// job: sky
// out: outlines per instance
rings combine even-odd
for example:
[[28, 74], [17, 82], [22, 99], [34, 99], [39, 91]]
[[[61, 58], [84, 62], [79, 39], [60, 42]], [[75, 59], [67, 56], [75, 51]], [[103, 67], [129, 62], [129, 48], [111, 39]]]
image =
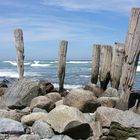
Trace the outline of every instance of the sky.
[[13, 33], [16, 28], [22, 28], [24, 36], [25, 60], [50, 60], [58, 58], [58, 53], [59, 45], [61, 40], [67, 40], [68, 44], [67, 59], [88, 60], [92, 59], [92, 54], [93, 44], [101, 44], [110, 45], [114, 46], [114, 42], [124, 43], [128, 28], [128, 26], [131, 14], [131, 8], [136, 7], [140, 7], [140, 0], [0, 0], [0, 60], [15, 60], [16, 56], [14, 37]]

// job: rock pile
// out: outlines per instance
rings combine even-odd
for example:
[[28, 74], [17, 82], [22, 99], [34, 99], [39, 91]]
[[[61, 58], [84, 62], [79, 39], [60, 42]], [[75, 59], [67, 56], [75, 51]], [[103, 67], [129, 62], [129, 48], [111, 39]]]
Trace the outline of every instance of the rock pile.
[[119, 95], [115, 89], [109, 88], [105, 91], [104, 91], [98, 87], [90, 85], [90, 88], [82, 89], [73, 89], [68, 92], [68, 94], [63, 97], [57, 91], [51, 83], [47, 81], [36, 82], [25, 79], [22, 80], [13, 82], [10, 86], [5, 86], [6, 90], [4, 94], [0, 98], [0, 140], [76, 140], [74, 139], [83, 140], [119, 140], [132, 140], [130, 139], [139, 140], [140, 138], [140, 116], [134, 112], [130, 110], [125, 111], [117, 109], [119, 105], [120, 109], [123, 105], [119, 99]]

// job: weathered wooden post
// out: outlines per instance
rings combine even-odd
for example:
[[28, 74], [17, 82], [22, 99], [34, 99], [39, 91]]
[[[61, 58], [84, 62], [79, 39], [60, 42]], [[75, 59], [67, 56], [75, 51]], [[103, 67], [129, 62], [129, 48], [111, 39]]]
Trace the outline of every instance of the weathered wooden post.
[[110, 79], [110, 72], [112, 57], [112, 46], [106, 45], [102, 45], [101, 49], [100, 64], [100, 74], [99, 76], [101, 88], [106, 89]]
[[117, 89], [119, 88], [120, 80], [122, 73], [122, 69], [124, 58], [124, 44], [119, 43], [115, 43], [115, 46], [113, 52], [113, 56], [111, 64], [111, 73], [110, 71], [111, 77], [111, 83], [112, 87]]
[[96, 84], [97, 84], [98, 80], [99, 71], [100, 63], [100, 53], [101, 45], [97, 44], [96, 43], [93, 47], [92, 62], [91, 78], [91, 83]]
[[128, 96], [129, 98], [130, 91], [132, 88], [135, 77], [136, 71], [137, 66], [140, 53], [140, 8], [133, 8], [132, 11], [131, 19], [129, 25], [129, 27], [125, 42], [125, 58], [122, 72], [121, 83], [123, 92], [122, 93], [121, 98], [126, 101], [128, 101]]
[[59, 85], [59, 92], [61, 93], [63, 91], [63, 87], [65, 75], [66, 60], [66, 55], [67, 51], [68, 41], [63, 41], [65, 40], [61, 41], [59, 51], [58, 67], [58, 71]]
[[23, 33], [21, 29], [16, 29], [14, 32], [15, 41], [16, 53], [17, 68], [19, 75], [19, 79], [23, 79], [24, 71], [24, 46], [23, 37]]

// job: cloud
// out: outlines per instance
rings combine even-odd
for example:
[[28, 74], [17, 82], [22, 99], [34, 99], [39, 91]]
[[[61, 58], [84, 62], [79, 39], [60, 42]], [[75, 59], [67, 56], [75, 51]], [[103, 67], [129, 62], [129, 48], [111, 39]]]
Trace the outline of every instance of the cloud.
[[43, 5], [54, 6], [60, 7], [64, 9], [65, 10], [82, 11], [94, 12], [105, 11], [109, 11], [118, 12], [122, 14], [126, 14], [127, 13], [131, 11], [129, 10], [133, 7], [137, 7], [140, 6], [140, 1], [138, 0], [41, 0], [41, 2]]

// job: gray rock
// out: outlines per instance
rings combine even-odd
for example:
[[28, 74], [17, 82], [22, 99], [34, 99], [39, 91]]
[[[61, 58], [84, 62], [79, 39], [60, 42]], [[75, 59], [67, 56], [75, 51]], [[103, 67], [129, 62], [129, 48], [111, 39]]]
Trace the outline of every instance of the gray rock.
[[95, 122], [95, 113], [83, 113], [84, 116], [86, 120], [89, 124], [93, 122], [94, 120]]
[[39, 97], [34, 97], [36, 98], [32, 99], [30, 106], [31, 110], [34, 108], [37, 108], [35, 107], [47, 110], [48, 112], [54, 108], [55, 106], [54, 102], [49, 98], [45, 96], [37, 96]]
[[21, 121], [23, 124], [32, 125], [35, 121], [40, 120], [44, 120], [44, 122], [47, 118], [48, 114], [47, 113], [39, 112], [35, 112], [37, 113], [32, 113], [28, 115], [22, 117], [21, 120]]
[[140, 127], [140, 116], [137, 114], [131, 111], [122, 111], [114, 108], [104, 107], [99, 107], [96, 112], [96, 114], [95, 119], [101, 122], [102, 126], [105, 127], [109, 127], [112, 121], [113, 121], [117, 122], [126, 127]]
[[62, 99], [61, 95], [57, 92], [53, 92], [49, 93], [45, 96], [49, 98], [54, 102], [56, 102]]
[[37, 135], [32, 135], [26, 134], [21, 136], [20, 135], [19, 140], [41, 140], [39, 136]]
[[33, 124], [32, 129], [34, 133], [39, 135], [41, 139], [42, 138], [50, 138], [55, 135], [52, 129], [47, 123], [40, 120], [37, 121]]
[[126, 140], [139, 140], [133, 137], [130, 137]]
[[41, 112], [48, 113], [45, 109], [37, 108], [33, 108], [32, 112]]
[[94, 112], [100, 104], [97, 102], [97, 98], [95, 97], [93, 93], [87, 90], [79, 89], [74, 89], [70, 91], [65, 97], [63, 101], [64, 105], [66, 105], [78, 108], [81, 111], [85, 113], [92, 112]]
[[50, 112], [49, 112], [46, 120], [56, 132], [65, 134], [71, 137], [76, 139], [81, 138], [85, 139], [89, 137], [90, 133], [90, 127], [88, 123], [87, 123], [85, 118], [83, 114], [77, 109], [73, 107], [69, 107], [65, 105], [62, 105], [58, 106]]
[[21, 123], [11, 119], [1, 118], [0, 121], [0, 133], [7, 134], [23, 134], [24, 133], [24, 129]]
[[56, 135], [52, 137], [51, 140], [73, 140], [73, 139], [66, 135]]
[[104, 94], [103, 92], [101, 96], [104, 97], [119, 97], [119, 93], [118, 93], [117, 89], [110, 87], [109, 87], [105, 90]]
[[24, 79], [22, 80], [20, 80], [14, 83], [13, 84], [11, 87], [9, 87], [4, 95], [0, 97], [0, 107], [6, 106], [12, 109], [21, 109], [25, 108], [25, 107], [30, 105], [30, 101], [35, 97], [39, 95], [39, 87], [37, 82], [34, 82], [30, 80]]
[[96, 100], [101, 104], [101, 106], [111, 107], [114, 108], [115, 107], [117, 102], [119, 99], [118, 97], [100, 97]]
[[27, 113], [15, 110], [9, 110], [11, 111], [5, 110], [0, 110], [0, 118], [7, 118], [12, 119], [18, 121], [20, 121], [22, 116], [27, 115]]
[[118, 139], [128, 139], [129, 137], [133, 137], [139, 140], [140, 138], [140, 127], [132, 127], [130, 124], [130, 127], [128, 123], [127, 127], [117, 122], [112, 122], [110, 126], [109, 136], [110, 135], [116, 137]]

